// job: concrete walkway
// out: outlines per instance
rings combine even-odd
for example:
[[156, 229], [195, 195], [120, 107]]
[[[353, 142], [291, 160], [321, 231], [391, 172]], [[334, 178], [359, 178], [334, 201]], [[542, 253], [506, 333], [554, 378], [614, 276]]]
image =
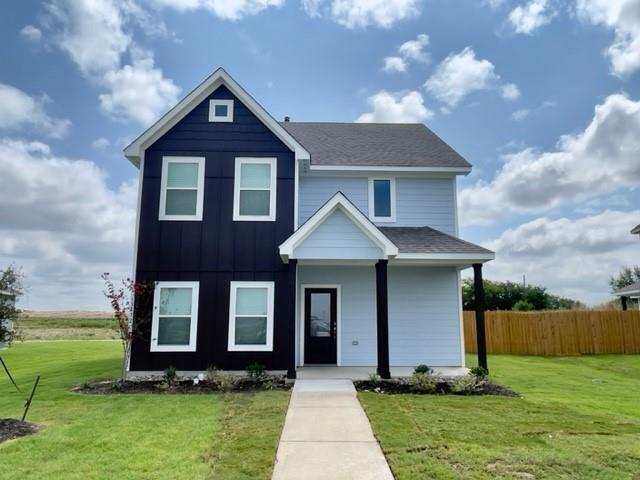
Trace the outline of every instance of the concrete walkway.
[[355, 389], [351, 380], [297, 380], [293, 390], [277, 454], [272, 480], [342, 480], [393, 480], [392, 474], [381, 449], [373, 435], [369, 422], [357, 398]]

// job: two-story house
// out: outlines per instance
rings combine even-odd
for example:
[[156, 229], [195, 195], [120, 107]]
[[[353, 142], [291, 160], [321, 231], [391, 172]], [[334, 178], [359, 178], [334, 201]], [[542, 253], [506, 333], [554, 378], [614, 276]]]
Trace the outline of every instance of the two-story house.
[[201, 371], [212, 365], [225, 370], [242, 370], [255, 361], [294, 378], [298, 367], [314, 365], [367, 366], [388, 378], [393, 368], [419, 365], [464, 367], [460, 270], [474, 265], [477, 278], [481, 278], [481, 264], [494, 258], [493, 252], [458, 238], [456, 178], [470, 173], [471, 165], [423, 124], [305, 123], [275, 121], [224, 69], [217, 70], [125, 149], [125, 156], [139, 168], [140, 181], [134, 274], [137, 281], [155, 283], [152, 322], [144, 336], [134, 341], [129, 371], [160, 371], [171, 365], [182, 371]]

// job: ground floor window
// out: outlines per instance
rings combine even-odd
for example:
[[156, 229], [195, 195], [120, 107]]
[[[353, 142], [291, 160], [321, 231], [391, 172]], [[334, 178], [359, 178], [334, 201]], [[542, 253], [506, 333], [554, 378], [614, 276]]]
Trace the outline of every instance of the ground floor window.
[[197, 322], [199, 282], [157, 282], [154, 293], [154, 301], [152, 321], [151, 344], [151, 351], [164, 352], [196, 351]]
[[273, 316], [274, 294], [274, 282], [233, 281], [230, 287], [229, 327], [228, 346], [228, 351], [273, 351]]

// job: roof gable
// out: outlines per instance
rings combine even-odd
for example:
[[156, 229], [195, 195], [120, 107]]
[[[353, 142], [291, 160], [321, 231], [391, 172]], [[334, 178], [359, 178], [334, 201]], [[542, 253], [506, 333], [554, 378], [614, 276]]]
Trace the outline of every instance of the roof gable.
[[206, 99], [213, 92], [223, 85], [234, 95], [288, 147], [293, 151], [297, 160], [308, 160], [310, 155], [308, 151], [289, 133], [222, 68], [218, 69], [193, 90], [157, 121], [124, 149], [125, 156], [133, 163], [138, 166], [146, 148], [151, 145], [181, 120], [194, 108]]
[[[290, 258], [296, 258], [296, 249], [329, 219], [341, 222], [343, 218], [333, 216], [334, 212], [339, 212], [370, 241], [372, 245], [380, 249], [381, 258], [398, 255], [398, 249], [372, 222], [349, 201], [341, 192], [337, 192], [279, 247], [280, 254], [285, 262]], [[372, 258], [368, 250], [369, 255], [363, 258]]]

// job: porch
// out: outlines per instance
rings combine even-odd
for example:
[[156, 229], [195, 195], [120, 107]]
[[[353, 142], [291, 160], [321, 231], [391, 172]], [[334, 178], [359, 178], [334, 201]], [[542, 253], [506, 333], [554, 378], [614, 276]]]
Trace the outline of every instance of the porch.
[[[377, 373], [377, 366], [359, 367], [317, 366], [305, 366], [296, 368], [297, 379], [308, 380], [342, 379], [355, 380], [366, 380], [370, 378], [370, 375]], [[449, 378], [463, 376], [468, 373], [468, 369], [464, 367], [433, 367], [434, 373], [439, 376]], [[410, 377], [413, 373], [413, 367], [390, 367], [390, 374], [392, 378]]]

